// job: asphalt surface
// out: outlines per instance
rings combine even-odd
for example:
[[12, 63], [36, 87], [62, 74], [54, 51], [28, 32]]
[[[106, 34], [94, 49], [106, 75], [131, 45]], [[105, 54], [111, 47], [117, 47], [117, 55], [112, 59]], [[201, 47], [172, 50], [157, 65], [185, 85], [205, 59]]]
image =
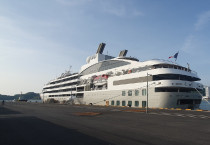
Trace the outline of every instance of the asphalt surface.
[[0, 145], [210, 145], [210, 112], [191, 111], [179, 110], [166, 110], [152, 109], [147, 115], [143, 110], [139, 109], [112, 107], [84, 106], [73, 106], [69, 105], [47, 104], [24, 103], [7, 103], [3, 106], [0, 105]]

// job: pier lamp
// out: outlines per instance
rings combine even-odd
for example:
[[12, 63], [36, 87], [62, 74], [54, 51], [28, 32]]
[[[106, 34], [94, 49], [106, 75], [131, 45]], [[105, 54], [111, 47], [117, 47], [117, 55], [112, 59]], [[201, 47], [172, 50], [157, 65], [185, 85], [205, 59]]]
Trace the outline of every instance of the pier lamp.
[[42, 93], [42, 98], [43, 102], [41, 103], [44, 103], [44, 90]]
[[72, 86], [71, 88], [71, 100], [72, 98]]
[[148, 91], [148, 76], [152, 76], [152, 74], [148, 74], [147, 72], [147, 98], [146, 109], [146, 113], [148, 113], [148, 94], [149, 96]]

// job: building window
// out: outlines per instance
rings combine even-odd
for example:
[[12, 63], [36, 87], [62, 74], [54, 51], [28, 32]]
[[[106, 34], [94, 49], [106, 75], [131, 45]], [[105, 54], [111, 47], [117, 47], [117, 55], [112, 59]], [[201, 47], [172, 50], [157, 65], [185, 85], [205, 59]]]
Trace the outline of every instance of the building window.
[[111, 103], [112, 106], [114, 106], [114, 100], [112, 100]]
[[128, 106], [131, 107], [132, 105], [132, 101], [128, 101]]
[[145, 108], [146, 106], [146, 101], [142, 101], [142, 108]]
[[120, 106], [120, 101], [117, 101], [116, 104], [118, 106]]
[[129, 90], [128, 92], [128, 96], [132, 96], [132, 90]]
[[139, 96], [139, 90], [135, 90], [135, 96]]
[[135, 101], [135, 107], [139, 107], [139, 101]]
[[122, 101], [122, 106], [126, 106], [126, 102], [124, 101]]
[[122, 91], [122, 96], [125, 96], [126, 94], [126, 92], [124, 91]]
[[147, 94], [146, 90], [147, 89], [142, 89], [142, 96], [146, 96], [146, 92]]

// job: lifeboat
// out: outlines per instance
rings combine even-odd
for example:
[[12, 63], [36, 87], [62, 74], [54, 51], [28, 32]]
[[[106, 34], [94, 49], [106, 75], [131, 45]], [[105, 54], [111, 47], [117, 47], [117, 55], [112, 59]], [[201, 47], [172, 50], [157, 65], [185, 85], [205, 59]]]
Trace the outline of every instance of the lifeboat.
[[104, 74], [102, 75], [96, 76], [94, 79], [94, 81], [105, 80], [109, 79], [108, 78], [108, 75]]
[[128, 74], [132, 73], [132, 70], [128, 70]]
[[96, 85], [100, 85], [98, 84], [103, 85], [107, 83], [108, 75], [107, 74], [104, 74], [102, 75], [97, 76], [93, 79], [93, 83]]

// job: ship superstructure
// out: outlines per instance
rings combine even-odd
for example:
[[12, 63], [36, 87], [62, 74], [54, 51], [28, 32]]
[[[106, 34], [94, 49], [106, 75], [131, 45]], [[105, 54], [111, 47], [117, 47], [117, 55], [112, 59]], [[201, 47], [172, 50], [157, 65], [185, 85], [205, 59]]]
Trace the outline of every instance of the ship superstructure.
[[[69, 86], [69, 88], [73, 89], [75, 97], [74, 102], [77, 104], [81, 104], [123, 106], [140, 107], [144, 107], [148, 104], [149, 107], [162, 108], [198, 108], [202, 98], [200, 93], [203, 89], [203, 85], [197, 82], [201, 80], [196, 73], [189, 68], [181, 66], [173, 62], [164, 60], [152, 60], [140, 62], [138, 59], [131, 57], [126, 57], [127, 50], [121, 51], [118, 57], [115, 57], [103, 54], [105, 43], [100, 44], [96, 54], [87, 58], [86, 64], [82, 66], [78, 74], [75, 75], [76, 78], [72, 80], [73, 86]], [[48, 87], [45, 86], [43, 92], [48, 92], [48, 98], [52, 97]], [[59, 92], [62, 89], [58, 88]], [[148, 98], [146, 97], [148, 92]]]
[[76, 94], [76, 86], [78, 83], [79, 77], [78, 73], [72, 73], [72, 75], [69, 71], [65, 73], [64, 73], [59, 77], [53, 80], [52, 80], [43, 87], [43, 90], [41, 94], [41, 97], [44, 102], [47, 101], [49, 101], [53, 99], [60, 102], [64, 102], [69, 100], [73, 98], [75, 98]]

